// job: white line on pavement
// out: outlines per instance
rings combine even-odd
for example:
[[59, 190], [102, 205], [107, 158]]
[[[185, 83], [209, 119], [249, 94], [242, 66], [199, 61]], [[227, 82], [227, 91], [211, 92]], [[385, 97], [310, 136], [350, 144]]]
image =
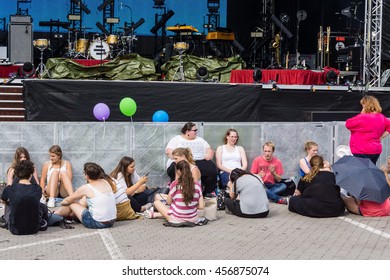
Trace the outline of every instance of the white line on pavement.
[[101, 237], [110, 255], [113, 260], [123, 260], [126, 258], [125, 257], [119, 248], [111, 234], [109, 230], [110, 229], [102, 229], [98, 230]]
[[387, 233], [376, 229], [369, 226], [356, 221], [349, 218], [343, 217], [338, 217], [341, 219], [347, 222], [357, 226], [373, 233], [388, 239], [390, 239], [390, 234]]
[[94, 231], [96, 232], [87, 233], [76, 235], [71, 236], [67, 237], [63, 237], [54, 239], [40, 241], [38, 242], [23, 244], [9, 247], [0, 249], [0, 252], [3, 251], [13, 250], [27, 247], [39, 245], [48, 243], [61, 241], [78, 238], [81, 238], [89, 236], [98, 234], [98, 232]]

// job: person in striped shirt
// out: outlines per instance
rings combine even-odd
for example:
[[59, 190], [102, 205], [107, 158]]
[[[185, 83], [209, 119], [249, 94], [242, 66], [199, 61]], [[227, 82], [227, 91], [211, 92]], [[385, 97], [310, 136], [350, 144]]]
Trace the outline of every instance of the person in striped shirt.
[[167, 196], [157, 195], [154, 202], [154, 206], [158, 212], [154, 212], [154, 209], [147, 210], [145, 214], [148, 218], [155, 218], [162, 217], [171, 223], [180, 223], [189, 222], [196, 223], [199, 221], [198, 214], [198, 209], [204, 209], [204, 201], [201, 187], [198, 183], [194, 181], [188, 161], [179, 161], [176, 165], [176, 180], [173, 181], [170, 186], [170, 190]]

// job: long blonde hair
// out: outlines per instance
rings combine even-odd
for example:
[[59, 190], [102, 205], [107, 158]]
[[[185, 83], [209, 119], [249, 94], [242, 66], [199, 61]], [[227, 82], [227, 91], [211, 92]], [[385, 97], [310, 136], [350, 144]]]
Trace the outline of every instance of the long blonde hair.
[[310, 183], [318, 173], [319, 173], [320, 169], [324, 167], [324, 161], [322, 157], [318, 155], [314, 155], [310, 160], [310, 164], [311, 168], [309, 172], [302, 178], [303, 181], [308, 182]]
[[191, 150], [192, 149], [186, 148], [176, 148], [172, 153], [173, 156], [185, 156], [186, 160], [191, 164], [195, 165], [196, 164], [193, 158], [193, 156]]
[[194, 197], [195, 191], [195, 183], [191, 172], [189, 163], [183, 160], [179, 161], [176, 165], [176, 170], [180, 171], [180, 175], [178, 179], [178, 183], [181, 187], [181, 191], [183, 196], [184, 203], [188, 206], [192, 201]]

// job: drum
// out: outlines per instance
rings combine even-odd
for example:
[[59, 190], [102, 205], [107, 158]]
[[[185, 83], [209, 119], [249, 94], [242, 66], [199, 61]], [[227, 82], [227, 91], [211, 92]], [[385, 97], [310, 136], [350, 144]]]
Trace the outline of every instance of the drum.
[[106, 42], [98, 40], [93, 42], [92, 42], [89, 48], [89, 51], [90, 55], [93, 59], [100, 60], [106, 59], [108, 57], [110, 49], [109, 50], [109, 46]]
[[106, 40], [107, 44], [112, 45], [117, 45], [118, 43], [118, 36], [116, 35], [110, 35], [106, 37]]
[[176, 42], [178, 43], [174, 43], [174, 50], [179, 51], [177, 52], [184, 51], [188, 50], [189, 46], [188, 43], [184, 42]]
[[49, 45], [50, 41], [46, 39], [38, 39], [33, 41], [33, 46], [41, 50], [42, 50], [46, 49]]
[[79, 53], [83, 53], [85, 54], [88, 48], [89, 43], [88, 39], [81, 38], [77, 40], [76, 48], [76, 52]]

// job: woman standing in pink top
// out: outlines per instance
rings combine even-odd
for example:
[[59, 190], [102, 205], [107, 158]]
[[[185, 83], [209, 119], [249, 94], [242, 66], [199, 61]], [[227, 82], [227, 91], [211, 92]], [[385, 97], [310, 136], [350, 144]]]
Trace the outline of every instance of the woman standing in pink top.
[[390, 121], [381, 113], [382, 109], [377, 98], [370, 96], [364, 96], [360, 101], [362, 108], [361, 113], [351, 118], [346, 121], [346, 128], [351, 131], [350, 146], [351, 151], [354, 156], [358, 157], [369, 158], [375, 165], [382, 151], [382, 147], [381, 140], [388, 136], [390, 131]]

